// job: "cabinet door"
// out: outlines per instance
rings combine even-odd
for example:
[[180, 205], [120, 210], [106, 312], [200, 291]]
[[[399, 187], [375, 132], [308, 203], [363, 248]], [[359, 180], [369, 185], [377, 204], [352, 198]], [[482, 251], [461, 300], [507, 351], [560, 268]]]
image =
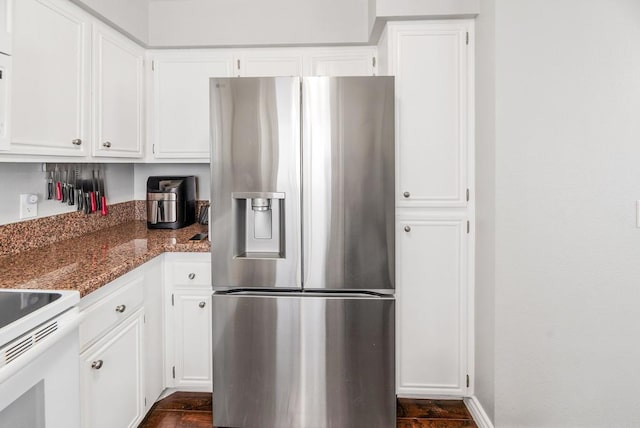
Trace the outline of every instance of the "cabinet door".
[[140, 310], [81, 355], [81, 394], [82, 426], [94, 428], [135, 427], [140, 421], [143, 415], [142, 369], [143, 311]]
[[468, 146], [471, 124], [468, 111], [473, 101], [469, 89], [472, 73], [468, 66], [471, 51], [466, 43], [466, 34], [470, 25], [465, 21], [461, 23], [389, 23], [390, 41], [390, 52], [389, 61], [392, 75], [396, 76], [396, 98], [397, 190], [398, 206], [411, 207], [466, 207], [466, 191], [470, 164]]
[[93, 37], [93, 81], [94, 89], [93, 112], [93, 152], [94, 156], [129, 157], [137, 158], [142, 156], [143, 138], [143, 93], [144, 49], [106, 26], [94, 24]]
[[90, 116], [89, 101], [89, 49], [88, 16], [69, 2], [58, 0], [20, 0], [14, 2], [12, 97], [12, 151], [18, 153], [43, 155], [83, 156], [86, 152]]
[[309, 74], [313, 76], [370, 76], [375, 74], [375, 49], [365, 48], [367, 49], [338, 50], [315, 52], [309, 55], [310, 70]]
[[174, 356], [175, 376], [174, 387], [198, 386], [212, 388], [212, 346], [211, 291], [199, 291], [195, 292], [181, 291], [175, 293], [173, 298], [174, 304]]
[[12, 19], [12, 14], [13, 0], [0, 0], [0, 52], [8, 55], [12, 55], [12, 37], [11, 33]]
[[398, 222], [397, 239], [397, 367], [398, 395], [462, 395], [466, 394], [467, 354], [467, 292], [468, 282], [467, 261], [468, 235], [466, 229], [466, 220], [462, 218], [434, 218], [418, 220], [402, 220]]
[[145, 316], [144, 331], [144, 377], [146, 405], [145, 410], [149, 409], [159, 397], [166, 386], [163, 375], [164, 361], [165, 363], [164, 342], [165, 338], [164, 329], [163, 305], [164, 299], [161, 286], [163, 282], [163, 268], [162, 257], [157, 257], [144, 265], [144, 312]]
[[237, 57], [236, 61], [237, 75], [244, 77], [266, 77], [289, 76], [302, 76], [302, 55], [291, 52], [267, 51], [261, 50], [259, 51], [248, 51]]
[[210, 149], [209, 108], [209, 79], [213, 77], [231, 77], [233, 73], [233, 59], [231, 55], [207, 56], [198, 53], [197, 56], [190, 55], [178, 56], [156, 56], [153, 62], [154, 95], [153, 102], [153, 145], [152, 150], [156, 158], [173, 159], [196, 159], [208, 162]]
[[10, 56], [0, 54], [0, 151], [5, 151], [10, 149], [10, 138], [11, 134], [10, 130], [11, 106], [11, 62], [12, 60]]

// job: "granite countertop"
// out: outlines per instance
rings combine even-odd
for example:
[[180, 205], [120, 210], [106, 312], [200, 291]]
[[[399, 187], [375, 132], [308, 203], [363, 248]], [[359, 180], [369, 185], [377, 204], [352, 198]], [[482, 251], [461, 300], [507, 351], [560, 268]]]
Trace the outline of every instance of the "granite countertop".
[[207, 252], [211, 249], [209, 241], [188, 241], [196, 233], [207, 232], [207, 226], [196, 224], [177, 230], [148, 230], [145, 221], [129, 221], [115, 226], [39, 248], [0, 257], [0, 288], [63, 290], [78, 290], [82, 297], [94, 291], [164, 252]]

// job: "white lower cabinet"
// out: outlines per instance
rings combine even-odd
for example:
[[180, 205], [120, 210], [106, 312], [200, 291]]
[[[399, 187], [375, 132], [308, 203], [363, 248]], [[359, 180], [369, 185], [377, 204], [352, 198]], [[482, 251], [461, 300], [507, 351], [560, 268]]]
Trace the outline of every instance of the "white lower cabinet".
[[127, 320], [110, 332], [81, 355], [82, 426], [94, 428], [135, 427], [141, 420], [144, 414], [143, 381], [142, 382], [143, 364], [142, 350], [143, 342], [143, 322], [144, 312], [141, 308]]
[[208, 389], [212, 384], [212, 331], [211, 292], [193, 291], [180, 291], [173, 294], [174, 298], [173, 313], [174, 355], [175, 376], [174, 387], [190, 387], [201, 386]]
[[165, 307], [166, 370], [167, 386], [192, 390], [212, 391], [212, 324], [211, 301], [212, 292], [210, 275], [211, 267], [209, 253], [198, 253], [186, 254], [170, 253], [165, 255], [165, 292], [167, 297]]
[[164, 339], [165, 335], [164, 328], [164, 297], [162, 290], [163, 257], [160, 256], [144, 264], [144, 308], [145, 312], [144, 335], [144, 346], [143, 351], [144, 355], [145, 403], [145, 411], [149, 410], [162, 393], [165, 387], [164, 370]]
[[164, 389], [163, 369], [163, 299], [161, 277], [162, 257], [150, 261], [84, 297], [79, 304], [83, 319], [79, 327], [80, 345], [80, 365], [82, 426], [94, 428], [105, 427], [135, 427]]
[[79, 305], [83, 318], [80, 328], [80, 366], [82, 426], [93, 428], [136, 427], [166, 388], [206, 391], [212, 391], [212, 332], [210, 262], [210, 253], [170, 253], [161, 255], [84, 297]]
[[438, 216], [399, 219], [397, 233], [397, 372], [398, 394], [402, 396], [423, 395], [449, 395], [462, 396], [467, 395], [468, 279], [468, 245], [467, 220], [462, 216]]

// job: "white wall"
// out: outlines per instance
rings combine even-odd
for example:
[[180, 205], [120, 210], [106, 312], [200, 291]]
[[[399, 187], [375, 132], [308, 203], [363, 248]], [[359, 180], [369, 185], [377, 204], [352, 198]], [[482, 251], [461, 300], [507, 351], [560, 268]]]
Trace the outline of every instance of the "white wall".
[[71, 0], [71, 1], [92, 12], [100, 16], [144, 44], [148, 43], [148, 37], [149, 29], [148, 22], [149, 18], [148, 9], [148, 0]]
[[135, 164], [134, 191], [135, 200], [146, 200], [146, 183], [149, 176], [171, 176], [169, 175], [180, 176], [195, 175], [197, 184], [196, 198], [199, 200], [210, 200], [210, 164]]
[[466, 16], [475, 15], [479, 12], [480, 6], [480, 0], [376, 0], [376, 15], [379, 17], [418, 17], [441, 16]]
[[[197, 179], [197, 199], [210, 200], [210, 173], [208, 164], [105, 164], [106, 187], [108, 202], [111, 204], [133, 200], [146, 200], [146, 181], [149, 176], [158, 175], [195, 175]], [[38, 217], [44, 217], [73, 211], [76, 207], [69, 207], [57, 201], [46, 200], [46, 194], [45, 173], [41, 171], [42, 163], [0, 163], [0, 191], [0, 198], [3, 202], [0, 206], [0, 225], [15, 222], [22, 221], [19, 217], [19, 194], [24, 193], [37, 193], [40, 199], [38, 206]]]
[[495, 419], [497, 427], [640, 427], [640, 401], [637, 396], [640, 374], [640, 229], [635, 226], [635, 203], [640, 197], [640, 1], [636, 0], [566, 0], [558, 1], [496, 0], [496, 186]]
[[370, 35], [373, 30], [376, 20], [377, 15], [376, 14], [376, 0], [368, 0], [368, 35], [369, 33]]
[[379, 39], [383, 31], [385, 23], [390, 20], [409, 20], [424, 19], [447, 18], [467, 18], [474, 17], [479, 13], [480, 7], [480, 0], [369, 0], [369, 41], [375, 44]]
[[[57, 201], [46, 199], [46, 173], [42, 171], [42, 163], [0, 163], [0, 201], [0, 225], [22, 221], [19, 217], [19, 195], [23, 193], [34, 193], [39, 196], [38, 211], [38, 217], [44, 217], [74, 211], [76, 206], [70, 207]], [[133, 199], [133, 165], [119, 164], [106, 164], [105, 169], [105, 184], [107, 200], [109, 204], [128, 201]]]
[[366, 42], [368, 39], [368, 0], [274, 0], [268, 1], [242, 0], [156, 0], [149, 3], [149, 43], [153, 46], [203, 46], [226, 45], [320, 44]]
[[494, 301], [495, 297], [495, 33], [495, 0], [483, 0], [480, 13], [476, 21], [475, 51], [476, 55], [476, 185], [475, 193], [476, 215], [475, 331], [475, 378], [474, 393], [489, 417], [494, 419], [495, 373], [494, 361], [495, 311]]

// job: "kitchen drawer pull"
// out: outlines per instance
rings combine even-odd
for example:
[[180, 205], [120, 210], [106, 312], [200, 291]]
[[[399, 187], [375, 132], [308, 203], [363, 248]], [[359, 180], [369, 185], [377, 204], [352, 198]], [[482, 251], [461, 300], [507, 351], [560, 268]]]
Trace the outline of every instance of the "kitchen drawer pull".
[[126, 309], [126, 305], [118, 305], [117, 307], [116, 305], [115, 311], [120, 313], [124, 313]]
[[196, 277], [195, 273], [189, 273], [188, 276], [189, 279], [191, 280], [195, 279], [195, 275]]
[[107, 141], [103, 143], [103, 147], [108, 148], [110, 148], [112, 144], [110, 143], [112, 142]]
[[92, 362], [91, 367], [93, 369], [98, 370], [102, 368], [103, 364], [103, 360], [99, 360]]
[[409, 232], [411, 231], [411, 227], [407, 225], [408, 226], [404, 226], [404, 230], [405, 232]]
[[409, 198], [411, 196], [410, 192], [404, 192], [403, 194], [404, 198]]
[[73, 141], [72, 139], [72, 144], [78, 146], [80, 146], [82, 144], [82, 140], [80, 139], [74, 139]]
[[203, 300], [202, 302], [200, 302], [198, 306], [201, 308], [203, 308], [207, 305], [206, 304]]

